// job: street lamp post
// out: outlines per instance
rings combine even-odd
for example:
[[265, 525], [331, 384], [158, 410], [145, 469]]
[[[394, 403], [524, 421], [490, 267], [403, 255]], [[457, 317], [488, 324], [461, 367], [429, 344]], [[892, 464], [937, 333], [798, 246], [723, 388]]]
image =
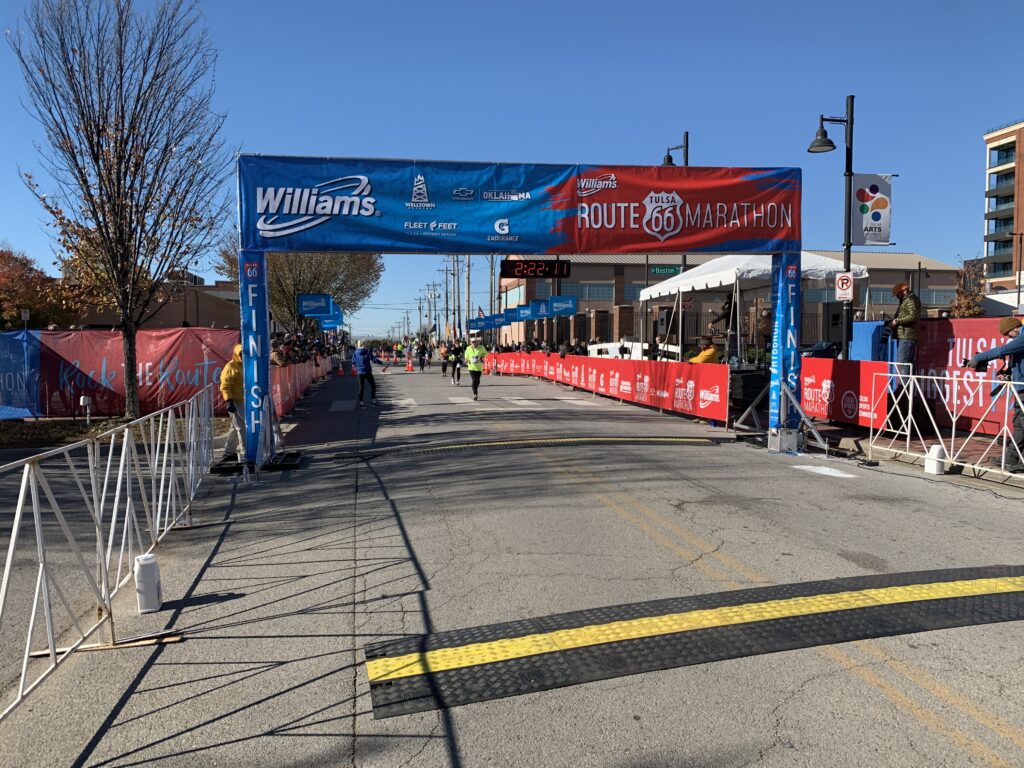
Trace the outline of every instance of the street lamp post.
[[[670, 152], [680, 149], [683, 149], [683, 167], [689, 167], [688, 154], [689, 146], [688, 135], [688, 131], [684, 131], [682, 144], [667, 148], [662, 164], [663, 167], [676, 167]], [[688, 256], [684, 251], [681, 255], [681, 260], [680, 264], [681, 272], [685, 272], [687, 267], [686, 261]]]
[[1015, 278], [1017, 286], [1017, 302], [1016, 311], [1021, 312], [1021, 275], [1024, 258], [1024, 232], [1011, 232], [1010, 235], [1018, 238], [1018, 248], [1014, 258], [1012, 257], [1011, 265], [1014, 269]]
[[[819, 116], [819, 128], [814, 139], [808, 147], [809, 153], [823, 153], [835, 150], [835, 144], [828, 136], [824, 126], [825, 123], [845, 125], [845, 146], [846, 150], [845, 171], [845, 201], [844, 224], [844, 272], [851, 272], [852, 220], [851, 206], [853, 177], [853, 137], [854, 115], [854, 95], [848, 95], [846, 101], [846, 117], [833, 117]], [[842, 316], [842, 359], [849, 359], [849, 348], [852, 326], [852, 301], [844, 301]]]

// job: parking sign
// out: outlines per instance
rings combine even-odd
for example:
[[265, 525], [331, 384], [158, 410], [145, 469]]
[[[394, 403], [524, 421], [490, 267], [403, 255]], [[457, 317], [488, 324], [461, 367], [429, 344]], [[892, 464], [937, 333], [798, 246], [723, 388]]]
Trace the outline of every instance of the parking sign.
[[854, 301], [853, 280], [853, 276], [852, 272], [844, 272], [842, 273], [837, 273], [835, 279], [835, 285], [836, 301]]

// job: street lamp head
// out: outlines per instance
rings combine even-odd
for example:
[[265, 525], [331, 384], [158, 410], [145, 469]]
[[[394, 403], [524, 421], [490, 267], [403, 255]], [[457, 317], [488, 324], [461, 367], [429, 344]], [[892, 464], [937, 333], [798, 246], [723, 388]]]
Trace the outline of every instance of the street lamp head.
[[665, 167], [674, 167], [675, 164], [671, 155], [670, 150], [666, 150], [666, 153], [663, 159], [662, 166]]
[[824, 127], [823, 119], [821, 119], [814, 139], [809, 146], [807, 151], [810, 153], [822, 153], [832, 151], [836, 149], [834, 142], [828, 136], [827, 132]]

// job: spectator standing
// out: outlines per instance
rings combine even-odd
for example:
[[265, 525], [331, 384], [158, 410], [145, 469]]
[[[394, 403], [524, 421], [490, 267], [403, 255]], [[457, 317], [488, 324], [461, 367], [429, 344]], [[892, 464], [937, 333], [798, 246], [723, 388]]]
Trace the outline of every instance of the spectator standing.
[[384, 366], [383, 361], [372, 354], [370, 350], [366, 348], [364, 340], [359, 340], [353, 358], [353, 367], [356, 372], [358, 380], [358, 404], [360, 408], [364, 408], [363, 398], [365, 385], [369, 382], [370, 390], [370, 405], [375, 408], [379, 405], [376, 396], [376, 386], [372, 371], [372, 362]]
[[[1020, 318], [1012, 317], [1003, 317], [999, 323], [999, 332], [1010, 339], [1008, 343], [974, 355], [968, 363], [969, 367], [977, 369], [990, 361], [1009, 355], [1009, 376], [1011, 384], [1019, 395], [1024, 387], [1024, 335], [1021, 335], [1022, 327]], [[990, 462], [1011, 472], [1024, 472], [1024, 410], [1018, 406], [1014, 408], [1011, 439], [1006, 442], [1002, 458], [990, 457]], [[1007, 407], [1011, 406], [1015, 399], [1011, 393], [1007, 393], [1011, 400]]]
[[764, 365], [766, 366], [770, 363], [772, 342], [772, 325], [771, 310], [766, 307], [761, 309], [757, 322], [757, 332], [761, 338], [762, 343], [762, 347], [765, 357]]
[[660, 335], [656, 335], [654, 341], [648, 344], [648, 357], [652, 362], [660, 359], [661, 344], [663, 343], [663, 339]]
[[905, 363], [910, 364], [910, 373], [914, 373], [918, 334], [918, 324], [921, 313], [921, 307], [920, 300], [910, 289], [907, 283], [897, 283], [892, 290], [893, 294], [900, 302], [891, 324], [897, 339], [897, 346], [896, 363]]
[[488, 353], [486, 348], [479, 338], [473, 338], [470, 344], [465, 351], [464, 355], [467, 368], [470, 374], [473, 394], [473, 401], [478, 400], [478, 393], [483, 367], [484, 360]]
[[718, 351], [711, 337], [702, 337], [698, 354], [688, 360], [688, 362], [696, 364], [707, 363], [718, 363]]
[[245, 425], [243, 413], [244, 407], [244, 377], [242, 363], [242, 344], [237, 344], [233, 347], [232, 358], [221, 371], [220, 388], [222, 396], [226, 403], [231, 424], [224, 450], [224, 461], [245, 461]]

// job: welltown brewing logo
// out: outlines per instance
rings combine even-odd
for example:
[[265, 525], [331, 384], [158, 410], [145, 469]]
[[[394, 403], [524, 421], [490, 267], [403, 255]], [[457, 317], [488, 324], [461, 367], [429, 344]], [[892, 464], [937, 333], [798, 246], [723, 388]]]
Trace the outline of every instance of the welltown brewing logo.
[[337, 216], [379, 216], [380, 212], [375, 209], [376, 200], [372, 195], [372, 186], [367, 176], [353, 175], [326, 181], [309, 188], [277, 187], [256, 187], [256, 205], [258, 214], [257, 229], [263, 238], [274, 238], [288, 236], [317, 226]]

